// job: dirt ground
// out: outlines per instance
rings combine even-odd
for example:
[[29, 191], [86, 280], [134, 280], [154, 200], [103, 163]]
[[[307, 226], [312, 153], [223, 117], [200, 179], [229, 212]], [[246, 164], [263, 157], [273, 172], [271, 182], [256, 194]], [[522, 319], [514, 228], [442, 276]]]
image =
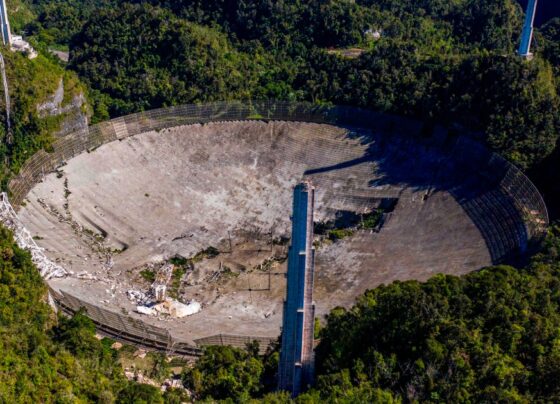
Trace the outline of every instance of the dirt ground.
[[[311, 123], [277, 122], [231, 122], [184, 126], [143, 134], [104, 145], [94, 151], [75, 157], [57, 173], [51, 174], [31, 191], [18, 216], [49, 256], [74, 273], [70, 278], [50, 280], [50, 285], [87, 301], [169, 329], [172, 335], [190, 341], [219, 333], [276, 337], [279, 333], [285, 289], [285, 276], [293, 186], [306, 177], [317, 186], [315, 222], [330, 221], [342, 212], [366, 213], [391, 201], [394, 205], [379, 232], [363, 229], [341, 240], [319, 246], [316, 253], [316, 285], [314, 295], [318, 315], [323, 315], [337, 305], [348, 306], [366, 289], [397, 280], [426, 279], [438, 273], [461, 274], [492, 264], [484, 238], [464, 210], [456, 196], [478, 186], [482, 179], [454, 164], [445, 151], [410, 139]], [[198, 260], [175, 283], [180, 300], [195, 299], [203, 304], [202, 312], [182, 319], [156, 318], [134, 313], [134, 304], [125, 296], [128, 289], [147, 289], [150, 283], [139, 274], [150, 264], [156, 266], [177, 255], [188, 259], [211, 246], [220, 251], [215, 257]]]

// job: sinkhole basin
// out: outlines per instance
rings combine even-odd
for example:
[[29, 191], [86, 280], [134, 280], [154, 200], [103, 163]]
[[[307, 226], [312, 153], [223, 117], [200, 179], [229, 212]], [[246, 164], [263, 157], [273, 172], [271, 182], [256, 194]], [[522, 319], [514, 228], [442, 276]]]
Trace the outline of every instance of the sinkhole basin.
[[[315, 224], [324, 235], [316, 237], [314, 300], [319, 317], [338, 305], [348, 307], [366, 290], [398, 280], [425, 280], [437, 274], [461, 275], [489, 265], [522, 257], [542, 232], [548, 220], [539, 193], [517, 169], [468, 139], [448, 136], [442, 129], [426, 135], [419, 123], [378, 114], [366, 121], [316, 119], [309, 123], [285, 114], [267, 119], [244, 111], [231, 117], [220, 114], [201, 123], [156, 117], [114, 121], [100, 133], [111, 133], [91, 147], [92, 130], [72, 137], [73, 151], [62, 160], [56, 144], [51, 170], [33, 168], [40, 176], [23, 172], [11, 185], [14, 190], [26, 189], [18, 209], [18, 217], [51, 259], [73, 273], [70, 277], [48, 280], [51, 290], [96, 307], [164, 330], [177, 340], [193, 344], [205, 338], [221, 335], [276, 337], [280, 334], [290, 232], [293, 187], [302, 180], [310, 180], [316, 187]], [[181, 301], [196, 300], [202, 304], [201, 312], [181, 319], [140, 315], [126, 293], [130, 290], [148, 291], [152, 279], [146, 274], [171, 261], [182, 265], [169, 282], [169, 292]], [[382, 213], [373, 226], [361, 226], [359, 221], [376, 211]], [[323, 228], [341, 230], [341, 237], [333, 241]], [[181, 117], [186, 113], [174, 110], [170, 116]], [[150, 122], [140, 128], [138, 122]]]

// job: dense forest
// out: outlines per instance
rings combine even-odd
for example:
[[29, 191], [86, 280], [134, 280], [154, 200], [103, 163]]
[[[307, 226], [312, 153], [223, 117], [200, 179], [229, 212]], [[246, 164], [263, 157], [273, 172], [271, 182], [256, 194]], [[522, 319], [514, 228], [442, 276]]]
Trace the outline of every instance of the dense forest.
[[[274, 98], [359, 106], [417, 117], [425, 122], [428, 128], [439, 122], [456, 131], [468, 131], [533, 175], [550, 201], [557, 203], [558, 190], [548, 185], [558, 165], [556, 148], [560, 126], [558, 19], [549, 20], [536, 34], [535, 47], [536, 58], [530, 64], [515, 55], [524, 12], [514, 0], [410, 1], [361, 0], [297, 1], [290, 0], [238, 2], [225, 0], [213, 2], [191, 0], [175, 1], [154, 0], [146, 1], [90, 0], [84, 2], [35, 0], [29, 5], [37, 17], [25, 26], [31, 38], [47, 46], [70, 49], [69, 69], [75, 71], [88, 87], [96, 121], [162, 106], [217, 100]], [[350, 58], [344, 51], [350, 48], [359, 49]]]
[[[535, 31], [534, 59], [529, 62], [515, 55], [524, 15], [519, 4], [512, 0], [294, 0], [214, 1], [192, 0], [13, 0], [9, 2], [13, 31], [23, 33], [42, 54], [35, 62], [4, 51], [14, 106], [12, 138], [2, 128], [1, 177], [4, 182], [35, 150], [48, 148], [61, 117], [40, 118], [35, 103], [54, 92], [61, 76], [65, 81], [65, 100], [83, 92], [88, 101], [83, 110], [94, 122], [162, 106], [218, 100], [271, 98], [360, 106], [422, 119], [428, 132], [436, 124], [446, 125], [452, 133], [469, 133], [525, 170], [543, 191], [553, 218], [560, 215], [560, 18], [552, 18]], [[325, 320], [317, 350], [318, 383], [297, 402], [560, 402], [560, 282], [560, 233], [553, 226], [541, 252], [524, 268], [494, 267], [462, 277], [437, 276], [426, 282], [402, 282], [379, 287], [360, 296], [352, 309], [335, 309]], [[45, 303], [45, 287], [26, 253], [16, 247], [9, 233], [0, 230], [0, 402], [178, 402], [181, 394], [170, 393], [164, 396], [155, 388], [126, 381], [109, 340], [96, 340], [92, 323], [82, 313], [70, 319], [55, 315]], [[246, 350], [212, 346], [196, 364], [184, 371], [183, 382], [197, 400], [290, 402], [288, 395], [272, 392], [278, 355], [277, 347], [261, 358], [253, 345]], [[67, 65], [49, 54], [49, 50], [69, 51]]]
[[[46, 301], [46, 287], [28, 252], [21, 250], [15, 243], [10, 232], [0, 228], [0, 403], [37, 402], [78, 403], [82, 402], [119, 403], [143, 402], [148, 403], [163, 403], [163, 396], [155, 387], [128, 382], [117, 359], [116, 351], [111, 348], [112, 341], [96, 339], [94, 324], [81, 312], [70, 318], [55, 314]], [[171, 390], [166, 396], [166, 402], [173, 402], [179, 395]]]

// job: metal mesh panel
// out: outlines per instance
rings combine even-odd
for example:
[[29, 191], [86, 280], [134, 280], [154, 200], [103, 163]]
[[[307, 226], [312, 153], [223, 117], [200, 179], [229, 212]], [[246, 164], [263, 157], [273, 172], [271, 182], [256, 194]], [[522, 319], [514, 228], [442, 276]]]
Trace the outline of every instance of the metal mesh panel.
[[259, 344], [259, 348], [260, 354], [264, 354], [270, 345], [274, 343], [277, 340], [275, 338], [246, 336], [222, 334], [215, 335], [195, 340], [196, 346], [209, 346], [214, 345], [231, 346], [243, 349], [250, 343], [256, 340]]
[[200, 349], [187, 342], [177, 340], [171, 337], [168, 331], [162, 328], [156, 327], [129, 316], [101, 308], [78, 298], [64, 291], [58, 292], [51, 289], [50, 293], [57, 305], [69, 314], [77, 313], [80, 309], [84, 309], [88, 317], [96, 324], [98, 331], [120, 341], [135, 344], [154, 349], [165, 351], [172, 354], [195, 356], [200, 354]]
[[167, 352], [171, 354], [197, 356], [201, 354], [201, 347], [212, 345], [226, 345], [241, 348], [245, 348], [247, 344], [256, 340], [259, 344], [260, 353], [264, 354], [269, 346], [274, 342], [275, 338], [252, 336], [245, 336], [220, 334], [195, 340], [196, 346], [172, 337], [166, 329], [153, 326], [124, 314], [117, 313], [94, 305], [78, 298], [65, 291], [60, 292], [50, 289], [50, 293], [57, 305], [69, 314], [73, 314], [84, 308], [87, 315], [96, 325], [99, 331], [117, 340]]
[[[248, 102], [221, 102], [199, 105], [183, 105], [142, 112], [104, 122], [59, 138], [53, 145], [53, 153], [40, 151], [30, 158], [16, 177], [11, 180], [9, 187], [12, 203], [17, 209], [33, 186], [47, 174], [64, 165], [67, 160], [85, 151], [91, 151], [106, 143], [154, 130], [156, 131], [181, 125], [200, 124], [223, 121], [260, 120], [300, 121], [342, 125], [380, 130], [391, 134], [398, 121], [399, 131], [416, 135], [420, 133], [421, 123], [413, 120], [346, 106], [327, 107], [304, 103], [265, 100]], [[489, 152], [481, 145], [467, 138], [461, 137], [456, 143], [453, 154], [457, 161], [476, 168], [480, 172], [497, 181], [502, 189], [515, 201], [516, 208], [521, 212], [530, 239], [539, 239], [543, 235], [548, 223], [548, 214], [541, 196], [536, 188], [522, 172], [502, 158]]]
[[[422, 124], [417, 121], [352, 107], [336, 106], [317, 106], [312, 104], [280, 101], [254, 101], [250, 102], [222, 102], [200, 105], [182, 105], [142, 112], [118, 118], [83, 129], [58, 138], [54, 143], [51, 152], [39, 151], [26, 162], [18, 174], [9, 183], [10, 200], [15, 208], [21, 205], [29, 191], [48, 174], [63, 166], [68, 160], [84, 152], [89, 152], [107, 143], [150, 131], [157, 131], [182, 125], [203, 124], [211, 122], [254, 120], [299, 121], [370, 129], [375, 132], [379, 131], [387, 135], [387, 145], [393, 140], [395, 132], [410, 134], [410, 142], [421, 133]], [[491, 153], [481, 145], [466, 137], [461, 137], [456, 140], [449, 157], [457, 164], [475, 169], [496, 186], [493, 192], [488, 192], [464, 203], [464, 208], [483, 234], [494, 260], [498, 261], [513, 248], [524, 249], [528, 242], [541, 240], [549, 221], [546, 207], [538, 190], [521, 171], [499, 156]], [[69, 295], [54, 295], [62, 307], [72, 312], [84, 307], [101, 330], [113, 337], [155, 348], [185, 352], [200, 352], [186, 342], [173, 340], [165, 330], [149, 326], [128, 316], [101, 309]], [[196, 341], [201, 345], [216, 343], [244, 347], [247, 342], [259, 337], [233, 336], [220, 335]], [[393, 153], [402, 153], [403, 148], [397, 146]]]

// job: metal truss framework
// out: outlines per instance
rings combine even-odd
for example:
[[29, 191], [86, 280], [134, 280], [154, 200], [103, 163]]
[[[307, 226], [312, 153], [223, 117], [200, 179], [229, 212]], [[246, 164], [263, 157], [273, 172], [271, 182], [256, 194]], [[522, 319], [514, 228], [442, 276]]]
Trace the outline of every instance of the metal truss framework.
[[15, 211], [9, 202], [7, 194], [4, 192], [0, 194], [0, 220], [2, 224], [13, 232], [16, 243], [19, 247], [28, 251], [31, 253], [32, 260], [39, 270], [42, 277], [47, 280], [54, 277], [64, 277], [68, 275], [67, 271], [59, 265], [50, 260], [44, 253], [44, 249], [38, 246], [28, 230], [23, 225], [19, 220]]

